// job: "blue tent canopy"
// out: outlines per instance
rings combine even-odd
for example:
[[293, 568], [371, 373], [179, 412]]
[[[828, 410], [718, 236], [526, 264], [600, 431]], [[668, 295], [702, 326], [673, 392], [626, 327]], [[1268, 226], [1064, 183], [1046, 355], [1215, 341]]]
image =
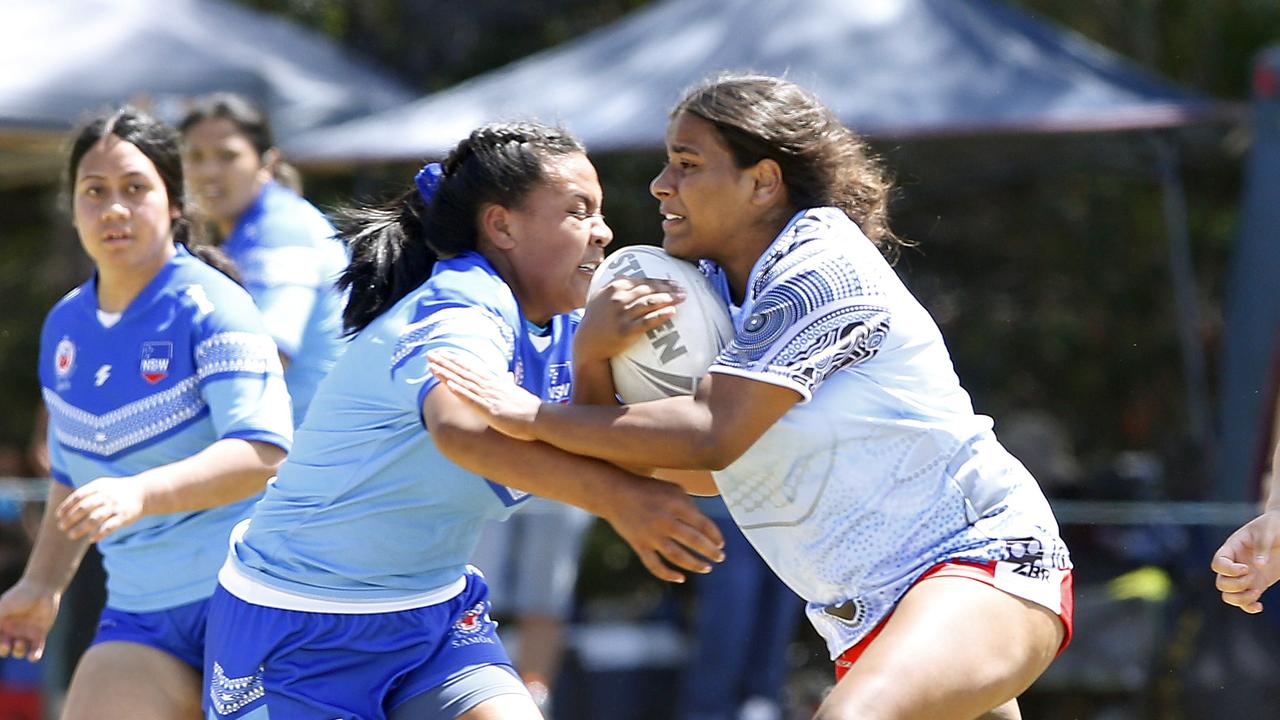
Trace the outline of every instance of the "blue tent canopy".
[[301, 136], [288, 146], [294, 156], [313, 163], [413, 159], [440, 154], [477, 125], [497, 118], [527, 117], [564, 122], [595, 151], [660, 148], [668, 110], [686, 88], [717, 70], [746, 70], [785, 75], [814, 90], [851, 128], [874, 137], [914, 137], [989, 132], [1077, 132], [1177, 126], [1218, 117], [1225, 106], [1163, 82], [1097, 44], [995, 0], [791, 0], [785, 3], [754, 0], [661, 0], [592, 33], [399, 108]]

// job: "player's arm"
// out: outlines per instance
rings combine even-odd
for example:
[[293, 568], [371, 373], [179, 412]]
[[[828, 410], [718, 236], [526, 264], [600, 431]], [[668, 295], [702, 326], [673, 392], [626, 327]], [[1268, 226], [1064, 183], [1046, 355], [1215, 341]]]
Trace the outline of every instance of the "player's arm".
[[[579, 405], [595, 405], [616, 406], [618, 402], [609, 359], [641, 338], [644, 333], [668, 321], [676, 311], [676, 307], [685, 297], [685, 292], [675, 282], [659, 279], [630, 280], [620, 279], [611, 282], [593, 296], [574, 339], [574, 368], [573, 403]], [[694, 495], [715, 495], [719, 492], [709, 471], [629, 466], [628, 470], [637, 474], [651, 476], [680, 486]]]
[[494, 428], [511, 436], [542, 441], [573, 453], [603, 459], [620, 465], [664, 467], [693, 470], [719, 470], [740, 457], [763, 433], [803, 397], [790, 388], [738, 376], [710, 373], [702, 379], [696, 394], [622, 406], [547, 405], [504, 378], [470, 368], [464, 360], [441, 353], [431, 355], [432, 370], [452, 390], [482, 413]]
[[44, 514], [23, 574], [17, 583], [0, 597], [0, 656], [28, 657], [34, 663], [43, 653], [45, 638], [55, 619], [62, 594], [72, 579], [89, 545], [88, 538], [73, 539], [58, 529], [55, 509], [72, 493], [72, 489], [60, 482], [51, 482]]
[[1247, 613], [1260, 613], [1263, 608], [1260, 598], [1265, 591], [1280, 579], [1280, 399], [1277, 399], [1272, 461], [1269, 475], [1264, 490], [1264, 508], [1262, 514], [1233, 533], [1214, 554], [1210, 565], [1216, 576], [1215, 586], [1221, 593], [1223, 602], [1240, 608]]
[[[526, 393], [515, 392], [512, 382], [446, 357], [432, 358], [438, 375], [479, 410], [500, 431], [547, 442], [570, 451], [623, 464], [647, 464], [682, 469], [722, 469], [737, 460], [773, 424], [835, 372], [875, 357], [885, 343], [892, 317], [881, 296], [860, 295], [854, 283], [832, 283], [832, 269], [820, 268], [799, 271], [767, 288], [757, 301], [754, 320], [742, 329], [701, 382], [694, 396], [670, 398], [620, 407], [540, 405]], [[828, 291], [818, 295], [805, 289], [816, 285]]]
[[637, 553], [652, 574], [667, 581], [682, 582], [685, 576], [665, 563], [693, 572], [708, 572], [712, 566], [703, 558], [722, 559], [723, 539], [714, 523], [701, 513], [683, 491], [667, 483], [633, 475], [608, 463], [570, 454], [545, 444], [517, 440], [490, 429], [484, 418], [456, 396], [437, 387], [427, 392], [422, 405], [422, 416], [435, 443], [445, 456], [460, 466], [506, 486], [575, 505], [608, 520]]
[[73, 492], [56, 507], [58, 525], [73, 539], [88, 537], [95, 542], [147, 515], [195, 511], [232, 503], [262, 491], [268, 479], [285, 456], [285, 449], [267, 442], [225, 437], [190, 457], [127, 477], [104, 477], [96, 479]]

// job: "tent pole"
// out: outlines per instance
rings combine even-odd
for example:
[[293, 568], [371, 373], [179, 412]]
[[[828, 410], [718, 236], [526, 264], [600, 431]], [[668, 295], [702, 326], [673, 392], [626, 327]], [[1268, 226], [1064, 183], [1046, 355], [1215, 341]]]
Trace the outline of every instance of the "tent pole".
[[[1201, 336], [1202, 324], [1190, 246], [1185, 191], [1178, 167], [1180, 160], [1178, 151], [1167, 137], [1153, 136], [1163, 203], [1163, 212], [1168, 238], [1168, 258], [1172, 277], [1177, 329], [1184, 369], [1190, 438], [1197, 457], [1202, 458], [1200, 469], [1211, 475], [1212, 427], [1207, 372]], [[1212, 482], [1211, 476], [1202, 479]]]

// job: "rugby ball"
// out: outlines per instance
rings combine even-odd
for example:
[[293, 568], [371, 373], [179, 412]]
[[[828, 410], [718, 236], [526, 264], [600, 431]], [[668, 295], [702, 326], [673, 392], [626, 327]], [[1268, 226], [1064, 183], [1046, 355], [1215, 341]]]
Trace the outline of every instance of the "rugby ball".
[[733, 338], [734, 328], [727, 306], [713, 286], [694, 264], [671, 256], [659, 248], [651, 246], [633, 246], [618, 250], [605, 259], [594, 273], [588, 292], [590, 297], [615, 279], [657, 278], [675, 280], [686, 292], [686, 299], [676, 307], [676, 314], [665, 323], [649, 331], [632, 345], [610, 360], [616, 393], [624, 403], [634, 403], [681, 395], [693, 394], [699, 381], [718, 354]]

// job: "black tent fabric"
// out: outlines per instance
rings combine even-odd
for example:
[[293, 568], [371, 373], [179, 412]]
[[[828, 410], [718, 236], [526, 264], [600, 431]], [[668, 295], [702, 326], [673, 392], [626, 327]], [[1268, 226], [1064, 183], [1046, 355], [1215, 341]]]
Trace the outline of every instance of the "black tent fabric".
[[994, 0], [793, 0], [784, 3], [755, 0], [660, 0], [590, 34], [401, 107], [302, 136], [288, 147], [295, 156], [312, 163], [415, 159], [440, 154], [477, 125], [496, 118], [527, 117], [564, 122], [596, 152], [660, 147], [667, 113], [684, 89], [715, 71], [736, 70], [783, 74], [813, 89], [851, 128], [872, 137], [910, 137], [999, 132], [1073, 132], [1178, 126], [1219, 117], [1225, 106], [1167, 84], [1089, 40]]

